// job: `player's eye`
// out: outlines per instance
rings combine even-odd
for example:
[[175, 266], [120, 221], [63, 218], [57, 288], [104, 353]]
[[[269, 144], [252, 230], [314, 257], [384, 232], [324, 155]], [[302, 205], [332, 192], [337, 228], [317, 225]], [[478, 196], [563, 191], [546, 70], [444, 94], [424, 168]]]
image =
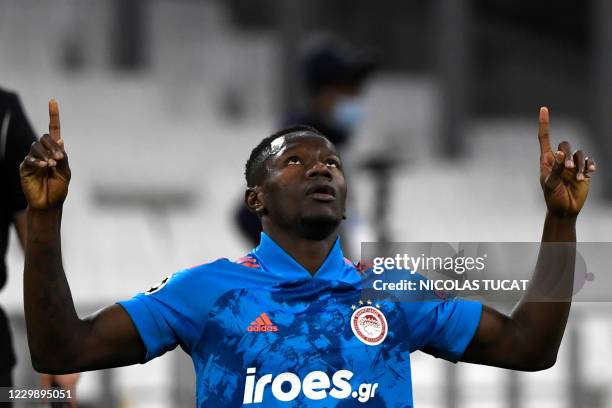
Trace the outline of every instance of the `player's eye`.
[[302, 164], [302, 162], [300, 158], [296, 156], [293, 156], [288, 158], [287, 163], [289, 165], [297, 165]]
[[341, 167], [339, 162], [337, 160], [333, 159], [328, 159], [326, 163], [327, 166], [330, 167], [335, 168], [339, 168]]

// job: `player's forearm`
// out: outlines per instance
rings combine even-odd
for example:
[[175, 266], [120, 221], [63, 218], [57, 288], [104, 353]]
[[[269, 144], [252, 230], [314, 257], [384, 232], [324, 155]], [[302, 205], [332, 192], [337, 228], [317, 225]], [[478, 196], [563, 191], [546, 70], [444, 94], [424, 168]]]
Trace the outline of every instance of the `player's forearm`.
[[521, 343], [530, 345], [528, 356], [539, 356], [545, 366], [554, 364], [566, 325], [571, 305], [576, 249], [576, 217], [563, 217], [547, 214], [545, 221], [540, 251], [534, 274], [528, 292], [511, 315], [517, 329], [522, 331], [522, 335], [526, 341]]
[[82, 323], [76, 314], [69, 286], [62, 265], [60, 232], [61, 216], [61, 208], [52, 210], [38, 211], [28, 210], [28, 226], [24, 273], [24, 301], [28, 340], [33, 363], [36, 369], [49, 372], [58, 366], [64, 364], [74, 350], [71, 350], [72, 344], [81, 329]]

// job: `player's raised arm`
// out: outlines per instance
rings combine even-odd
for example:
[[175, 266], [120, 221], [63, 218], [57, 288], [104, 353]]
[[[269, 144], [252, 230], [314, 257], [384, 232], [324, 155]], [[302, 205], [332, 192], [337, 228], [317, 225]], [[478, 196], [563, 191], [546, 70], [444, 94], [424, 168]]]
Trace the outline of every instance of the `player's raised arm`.
[[33, 143], [29, 152], [20, 167], [22, 188], [28, 203], [27, 221], [28, 225], [24, 272], [24, 301], [28, 340], [33, 366], [37, 371], [58, 374], [127, 365], [143, 361], [145, 354], [144, 346], [129, 316], [121, 306], [113, 305], [85, 319], [80, 319], [75, 310], [69, 286], [62, 266], [60, 230], [62, 207], [67, 195], [71, 173], [60, 130], [59, 109], [56, 101], [49, 101], [49, 132]]
[[[490, 308], [484, 308], [480, 324], [474, 337], [461, 360], [471, 362], [523, 370], [539, 370], [548, 368], [554, 365], [565, 328], [571, 304], [575, 257], [576, 219], [586, 200], [590, 178], [595, 169], [595, 162], [580, 149], [572, 153], [569, 142], [561, 142], [556, 151], [552, 150], [549, 138], [549, 111], [544, 106], [540, 111], [538, 136], [540, 147], [540, 182], [547, 207], [540, 252], [530, 287], [511, 315], [506, 316]], [[557, 245], [544, 244], [548, 242], [565, 243]], [[552, 301], [543, 302], [543, 297]]]

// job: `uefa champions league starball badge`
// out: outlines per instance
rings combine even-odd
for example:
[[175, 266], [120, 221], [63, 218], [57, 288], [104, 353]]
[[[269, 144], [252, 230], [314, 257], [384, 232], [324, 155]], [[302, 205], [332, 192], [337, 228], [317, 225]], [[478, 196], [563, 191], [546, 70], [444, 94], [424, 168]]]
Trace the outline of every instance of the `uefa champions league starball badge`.
[[357, 308], [351, 316], [351, 327], [354, 334], [360, 341], [367, 345], [375, 346], [383, 342], [387, 335], [388, 331], [387, 321], [383, 313], [376, 307], [368, 305]]

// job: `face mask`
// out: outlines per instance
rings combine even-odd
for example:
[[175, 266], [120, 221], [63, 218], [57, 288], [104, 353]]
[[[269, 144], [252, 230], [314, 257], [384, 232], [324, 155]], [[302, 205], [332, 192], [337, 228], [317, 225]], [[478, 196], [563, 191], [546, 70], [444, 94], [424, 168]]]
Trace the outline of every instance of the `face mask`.
[[333, 108], [332, 115], [333, 122], [338, 126], [346, 130], [354, 130], [363, 120], [365, 116], [365, 112], [361, 103], [357, 98], [351, 97], [344, 97], [337, 102]]

